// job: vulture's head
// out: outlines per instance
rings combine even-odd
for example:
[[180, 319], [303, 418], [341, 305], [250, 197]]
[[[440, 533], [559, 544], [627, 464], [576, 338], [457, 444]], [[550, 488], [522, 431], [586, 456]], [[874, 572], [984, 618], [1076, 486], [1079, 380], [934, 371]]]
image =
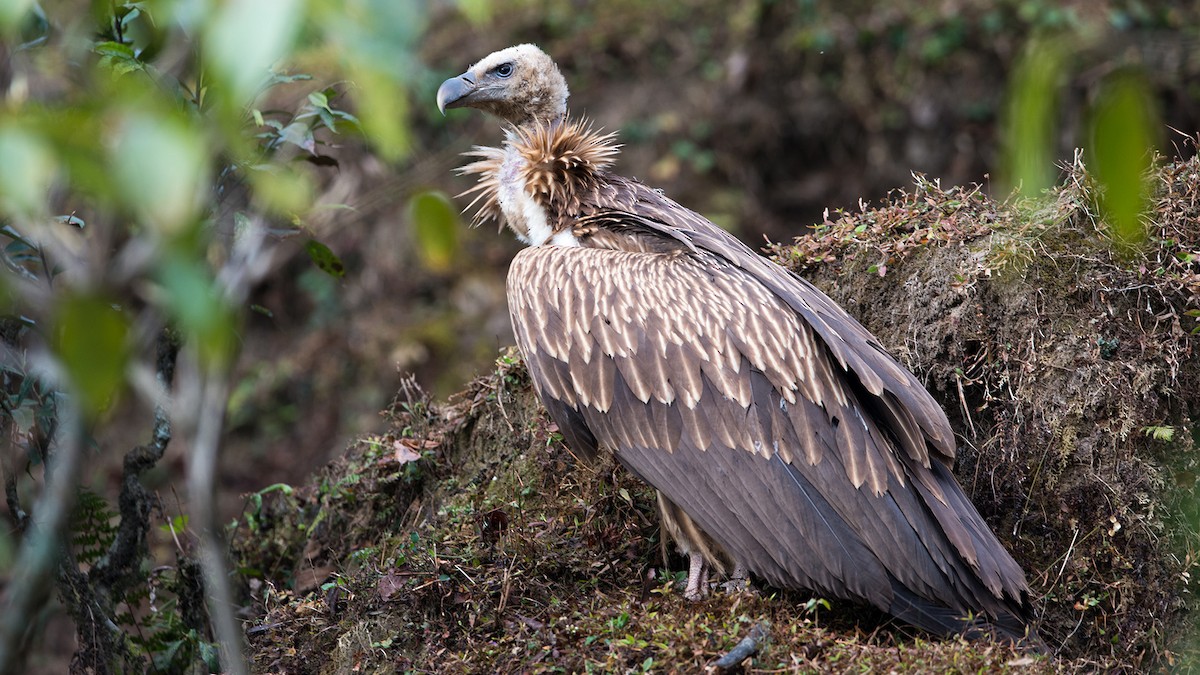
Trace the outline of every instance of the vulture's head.
[[443, 82], [437, 93], [437, 103], [443, 114], [446, 108], [472, 107], [492, 114], [514, 125], [523, 126], [533, 122], [548, 123], [557, 121], [565, 117], [568, 89], [565, 81], [552, 59], [539, 48], [531, 44], [522, 44], [492, 53], [479, 61], [462, 74]]

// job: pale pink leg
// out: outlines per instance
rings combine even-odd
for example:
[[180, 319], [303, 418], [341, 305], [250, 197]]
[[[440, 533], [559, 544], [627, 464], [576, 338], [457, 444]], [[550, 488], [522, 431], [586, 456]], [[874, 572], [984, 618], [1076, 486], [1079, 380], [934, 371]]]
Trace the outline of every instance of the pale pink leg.
[[684, 592], [685, 599], [693, 601], [698, 600], [706, 596], [708, 591], [708, 567], [702, 555], [698, 553], [689, 553], [690, 565], [687, 587]]

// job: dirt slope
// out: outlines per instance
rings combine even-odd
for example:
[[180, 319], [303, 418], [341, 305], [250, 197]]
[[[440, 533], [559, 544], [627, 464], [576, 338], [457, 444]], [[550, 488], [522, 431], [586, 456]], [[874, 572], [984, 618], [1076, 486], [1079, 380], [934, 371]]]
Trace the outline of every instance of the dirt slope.
[[1200, 361], [1194, 354], [1200, 304], [1200, 161], [1164, 167], [1155, 177], [1157, 198], [1144, 253], [1114, 254], [1095, 209], [1095, 190], [1079, 165], [1046, 201], [997, 204], [975, 189], [944, 189], [923, 180], [877, 209], [839, 216], [793, 244], [774, 246], [772, 254], [818, 284], [856, 316], [923, 379], [946, 408], [961, 442], [956, 473], [975, 503], [1029, 574], [1047, 642], [1060, 652], [1052, 661], [1030, 659], [1001, 646], [929, 639], [870, 610], [769, 589], [685, 603], [678, 585], [684, 562], [672, 554], [663, 567], [652, 492], [615, 466], [579, 466], [540, 411], [515, 351], [503, 351], [494, 370], [448, 402], [434, 402], [408, 386], [388, 412], [389, 432], [360, 440], [304, 487], [256, 494], [236, 527], [235, 554], [251, 588], [254, 627], [249, 630], [256, 672], [696, 672], [732, 647], [758, 623], [769, 625], [769, 638], [751, 673], [801, 668], [828, 671], [1012, 670], [1042, 672], [1164, 667], [1187, 659], [1191, 571], [1196, 557], [1196, 418], [1200, 411]]

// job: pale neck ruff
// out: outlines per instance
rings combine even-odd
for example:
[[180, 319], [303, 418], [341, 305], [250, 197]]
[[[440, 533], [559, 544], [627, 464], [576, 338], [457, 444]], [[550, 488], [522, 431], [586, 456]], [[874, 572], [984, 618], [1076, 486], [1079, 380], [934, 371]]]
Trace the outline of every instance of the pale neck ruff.
[[504, 218], [519, 240], [531, 246], [551, 245], [556, 246], [580, 246], [579, 240], [568, 230], [554, 232], [549, 223], [546, 211], [530, 194], [522, 177], [526, 161], [510, 144], [506, 150], [505, 157], [500, 169], [497, 196], [497, 201]]

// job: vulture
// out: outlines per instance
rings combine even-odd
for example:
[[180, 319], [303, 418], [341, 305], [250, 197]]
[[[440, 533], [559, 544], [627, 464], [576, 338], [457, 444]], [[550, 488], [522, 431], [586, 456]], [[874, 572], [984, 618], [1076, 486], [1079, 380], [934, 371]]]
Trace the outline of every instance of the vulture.
[[946, 415], [924, 387], [858, 322], [810, 283], [761, 256], [713, 223], [642, 183], [614, 172], [615, 136], [568, 114], [566, 81], [551, 58], [535, 45], [523, 44], [492, 53], [439, 87], [438, 109], [473, 107], [501, 119], [505, 136], [502, 147], [475, 147], [461, 172], [478, 178], [471, 194], [475, 224], [495, 220], [527, 245], [511, 262], [506, 292], [515, 336], [540, 399], [572, 450], [588, 458], [603, 450], [657, 490], [664, 528], [691, 562], [685, 596], [692, 600], [706, 594], [710, 572], [751, 573], [772, 585], [873, 605], [903, 621], [940, 635], [991, 636], [1040, 648], [1024, 572], [993, 534], [950, 472], [957, 444]]

